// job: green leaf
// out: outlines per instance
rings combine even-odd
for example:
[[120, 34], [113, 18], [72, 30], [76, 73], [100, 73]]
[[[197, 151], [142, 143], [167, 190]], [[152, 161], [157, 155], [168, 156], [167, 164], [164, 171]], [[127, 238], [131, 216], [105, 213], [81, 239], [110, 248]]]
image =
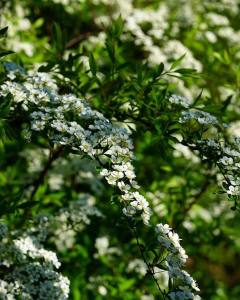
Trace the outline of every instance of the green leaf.
[[121, 277], [121, 283], [120, 281], [119, 288], [121, 292], [123, 292], [129, 289], [134, 285], [135, 281], [135, 279], [128, 279], [130, 280], [122, 279]]
[[22, 209], [31, 208], [38, 204], [38, 201], [33, 201], [31, 202], [27, 201], [29, 202], [25, 202], [18, 205], [17, 208]]
[[62, 55], [64, 51], [65, 47], [65, 38], [61, 28], [59, 24], [58, 23], [54, 23], [53, 26], [53, 42], [55, 49], [58, 52], [56, 53]]
[[53, 36], [55, 40], [56, 41], [60, 43], [62, 40], [62, 32], [61, 28], [59, 24], [54, 22], [53, 27]]
[[0, 29], [0, 38], [4, 37], [7, 33], [8, 30], [8, 26], [5, 27]]
[[11, 97], [9, 96], [7, 96], [3, 98], [0, 98], [0, 118], [5, 119], [8, 117], [10, 109], [11, 103]]
[[14, 53], [13, 51], [9, 51], [5, 50], [7, 51], [1, 51], [0, 54], [0, 58]]
[[165, 64], [161, 63], [160, 64], [158, 67], [158, 74], [161, 75], [164, 69], [164, 65]]
[[184, 54], [181, 56], [173, 62], [170, 68], [170, 70], [174, 70], [176, 67], [180, 65], [183, 59], [186, 55], [187, 54]]
[[119, 38], [121, 35], [123, 31], [123, 27], [124, 25], [123, 20], [121, 16], [121, 14], [114, 22], [112, 27], [112, 31], [113, 35], [115, 38]]
[[38, 71], [41, 72], [48, 72], [55, 66], [55, 62], [51, 62], [47, 63], [47, 65], [43, 65], [38, 68]]
[[97, 67], [94, 57], [92, 53], [90, 53], [89, 56], [89, 61], [90, 69], [93, 75], [96, 76], [97, 71]]
[[221, 110], [221, 112], [224, 112], [231, 102], [232, 98], [233, 98], [233, 94], [229, 95], [223, 103]]
[[111, 38], [107, 38], [105, 45], [109, 56], [112, 62], [115, 62], [115, 47], [114, 40]]
[[197, 72], [195, 69], [187, 68], [179, 68], [181, 69], [176, 69], [175, 72], [180, 74], [184, 76], [185, 77], [191, 77], [196, 76]]
[[201, 98], [203, 92], [203, 88], [196, 98], [193, 103], [192, 106], [195, 106], [197, 103]]
[[2, 145], [6, 144], [7, 141], [11, 140], [15, 137], [15, 133], [16, 133], [14, 130], [6, 120], [0, 120], [0, 142]]

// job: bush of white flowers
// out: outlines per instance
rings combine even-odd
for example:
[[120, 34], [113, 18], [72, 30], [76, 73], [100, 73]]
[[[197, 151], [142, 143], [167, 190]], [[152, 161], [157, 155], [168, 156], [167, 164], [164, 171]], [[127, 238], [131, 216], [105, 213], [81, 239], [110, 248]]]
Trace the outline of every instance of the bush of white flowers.
[[0, 299], [84, 299], [152, 299], [239, 299], [240, 290], [237, 284], [240, 275], [236, 267], [240, 238], [238, 234], [240, 185], [240, 136], [237, 125], [240, 112], [238, 108], [240, 69], [235, 65], [240, 59], [238, 42], [240, 38], [237, 18], [240, 8], [236, 1], [169, 1], [41, 0], [34, 2], [28, 0], [12, 1], [1, 4], [0, 55], [0, 191], [1, 201], [0, 224]]

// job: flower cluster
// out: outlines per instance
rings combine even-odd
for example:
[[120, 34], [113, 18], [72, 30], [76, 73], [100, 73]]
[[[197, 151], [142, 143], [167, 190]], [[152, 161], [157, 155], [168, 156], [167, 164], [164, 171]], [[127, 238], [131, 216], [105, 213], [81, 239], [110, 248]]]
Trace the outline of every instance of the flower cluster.
[[181, 117], [179, 121], [180, 123], [184, 123], [188, 122], [192, 120], [196, 120], [199, 124], [206, 125], [216, 125], [219, 123], [216, 117], [207, 112], [202, 111], [198, 110], [199, 111], [194, 111], [188, 110], [190, 111], [185, 111], [181, 113]]
[[[22, 83], [18, 83], [11, 81], [6, 82], [2, 85], [0, 93], [4, 96], [11, 94], [14, 100], [13, 108], [19, 103], [24, 111], [30, 111], [31, 125], [31, 129], [36, 132], [47, 130], [47, 134], [50, 139], [59, 145], [71, 147], [73, 150], [85, 153], [92, 158], [97, 157], [101, 165], [110, 165], [108, 169], [104, 168], [101, 173], [107, 180], [109, 184], [116, 185], [123, 193], [121, 199], [125, 206], [124, 213], [131, 216], [137, 213], [140, 213], [145, 223], [148, 223], [150, 215], [148, 203], [139, 193], [135, 191], [138, 187], [135, 177], [134, 170], [131, 164], [133, 156], [132, 150], [133, 146], [127, 130], [121, 127], [112, 125], [102, 114], [91, 109], [87, 103], [73, 95], [59, 95], [54, 80], [50, 80], [49, 75], [44, 73], [39, 73], [35, 75], [30, 75], [26, 77], [26, 81]], [[66, 114], [71, 111], [76, 113], [76, 121], [71, 121], [66, 119]], [[37, 109], [32, 111], [33, 107]]]
[[[69, 289], [69, 280], [56, 271], [60, 266], [60, 264], [55, 253], [44, 249], [37, 239], [31, 236], [25, 235], [20, 236], [17, 232], [11, 234], [5, 230], [4, 237], [1, 241], [0, 246], [0, 254], [1, 268], [4, 268], [4, 274], [1, 274], [0, 287], [0, 297], [3, 299], [18, 299], [19, 295], [21, 295], [23, 299], [39, 299], [43, 300], [52, 299], [59, 299], [63, 300], [68, 299]], [[1, 224], [1, 228], [5, 228], [5, 226]]]
[[[181, 282], [180, 286], [179, 286], [172, 292], [168, 295], [171, 299], [178, 299], [177, 296], [181, 294], [183, 298], [178, 298], [180, 299], [194, 299], [194, 295], [189, 288], [189, 287], [194, 291], [199, 291], [199, 289], [192, 277], [185, 271], [181, 269], [187, 260], [187, 256], [184, 249], [180, 246], [180, 240], [178, 234], [174, 232], [167, 224], [164, 225], [159, 223], [156, 227], [156, 231], [158, 235], [158, 240], [163, 249], [168, 249], [169, 252], [165, 258], [165, 263], [168, 270], [169, 277], [172, 281], [175, 279]], [[174, 293], [176, 297], [174, 298]]]
[[102, 217], [102, 215], [100, 211], [90, 203], [95, 203], [93, 196], [92, 196], [88, 194], [79, 194], [79, 199], [76, 201], [71, 201], [68, 206], [68, 207], [60, 209], [60, 210], [56, 217], [55, 217], [53, 222], [65, 223], [76, 230], [78, 229], [78, 227], [81, 223], [88, 224], [90, 223], [90, 218], [91, 216]]
[[[186, 67], [192, 67], [199, 70], [202, 69], [201, 63], [195, 59], [191, 51], [178, 40], [166, 40], [166, 34], [170, 27], [168, 21], [170, 10], [166, 4], [162, 3], [155, 9], [149, 7], [145, 9], [134, 7], [133, 1], [115, 1], [98, 1], [98, 4], [101, 3], [112, 7], [113, 13], [110, 17], [108, 14], [97, 17], [94, 21], [100, 26], [102, 25], [109, 26], [112, 18], [114, 19], [121, 15], [124, 22], [124, 31], [121, 38], [124, 40], [132, 40], [137, 46], [142, 48], [144, 52], [148, 53], [147, 62], [153, 65], [163, 62], [167, 65], [169, 64], [169, 60], [178, 58], [185, 54], [186, 59], [182, 64]], [[95, 43], [97, 38], [101, 43], [102, 35], [98, 35], [94, 40]], [[159, 47], [159, 42], [164, 39], [163, 47]], [[88, 40], [90, 44], [93, 40], [92, 35]], [[147, 31], [144, 25], [149, 24], [149, 28]]]
[[[203, 6], [201, 1], [180, 1], [163, 2], [153, 6], [147, 3], [146, 7], [137, 7], [134, 1], [118, 0], [109, 1], [105, 0], [44, 0], [45, 5], [52, 5], [57, 2], [65, 10], [67, 14], [79, 14], [84, 8], [89, 6], [89, 9], [98, 11], [96, 15], [92, 20], [98, 28], [95, 32], [89, 35], [83, 42], [86, 47], [95, 48], [96, 44], [103, 45], [106, 39], [105, 28], [111, 26], [111, 21], [121, 16], [124, 22], [124, 29], [121, 37], [123, 41], [131, 41], [144, 52], [147, 62], [152, 65], [158, 64], [162, 62], [167, 65], [171, 64], [172, 60], [185, 55], [182, 65], [187, 68], [193, 68], [199, 70], [204, 68], [199, 58], [198, 52], [195, 43], [190, 43], [193, 38], [197, 44], [210, 43], [214, 52], [218, 52], [218, 48], [214, 46], [225, 42], [230, 46], [238, 47], [240, 38], [240, 34], [231, 18], [235, 19], [239, 12], [238, 0], [225, 0], [209, 2], [205, 0]], [[10, 48], [17, 52], [25, 52], [26, 55], [31, 56], [42, 51], [37, 51], [40, 43], [40, 48], [43, 41], [36, 43], [29, 43], [27, 36], [28, 31], [31, 30], [35, 33], [37, 26], [31, 26], [28, 18], [29, 12], [29, 7], [20, 1], [16, 8], [14, 21], [11, 20], [12, 13], [8, 5], [3, 14], [3, 26], [11, 23], [9, 44]], [[179, 82], [179, 90], [185, 95], [195, 95], [196, 89], [185, 86]], [[235, 51], [234, 54], [239, 59], [239, 51]], [[46, 41], [44, 40], [45, 48], [50, 48]], [[32, 34], [35, 40], [36, 34]], [[101, 10], [98, 10], [100, 4]]]
[[27, 234], [32, 235], [42, 242], [44, 242], [48, 238], [54, 243], [59, 251], [63, 251], [72, 247], [75, 241], [77, 233], [82, 231], [85, 226], [90, 224], [90, 218], [94, 216], [95, 217], [103, 217], [103, 215], [94, 205], [95, 201], [94, 197], [88, 194], [81, 193], [78, 200], [70, 201], [67, 207], [62, 208], [54, 214], [49, 215], [45, 214], [41, 214], [35, 217], [33, 226], [28, 229]]
[[140, 259], [134, 259], [128, 264], [127, 271], [130, 272], [134, 272], [138, 273], [141, 277], [144, 277], [146, 274], [148, 270], [147, 271], [147, 267], [144, 261]]
[[240, 183], [239, 179], [240, 159], [240, 152], [236, 149], [239, 149], [239, 143], [237, 137], [231, 145], [225, 145], [219, 141], [211, 139], [197, 142], [197, 146], [198, 146], [202, 154], [206, 157], [210, 155], [215, 157], [217, 166], [221, 172], [223, 176], [223, 186], [226, 190], [228, 195], [240, 197]]
[[169, 100], [169, 102], [173, 104], [182, 106], [183, 107], [188, 108], [190, 104], [189, 100], [184, 97], [174, 94], [170, 96], [168, 100]]
[[96, 258], [103, 257], [107, 255], [109, 256], [115, 254], [115, 255], [119, 255], [121, 254], [121, 250], [119, 248], [115, 247], [110, 247], [109, 238], [106, 236], [100, 236], [102, 237], [98, 237], [95, 242], [95, 248], [97, 249], [97, 253], [94, 254], [95, 259]]
[[6, 273], [0, 282], [0, 296], [9, 299], [17, 299], [17, 296], [21, 294], [27, 299], [68, 299], [69, 289], [69, 280], [54, 270], [61, 266], [55, 252], [44, 249], [42, 245], [48, 237], [56, 246], [59, 251], [65, 250], [71, 248], [75, 240], [76, 232], [79, 232], [85, 224], [90, 224], [90, 216], [103, 216], [93, 205], [94, 200], [89, 194], [79, 194], [79, 200], [70, 202], [68, 207], [60, 209], [55, 215], [38, 215], [33, 221], [33, 225], [22, 233], [18, 231], [10, 234], [7, 226], [1, 222], [0, 227], [0, 235], [1, 239], [0, 246], [0, 258], [2, 267], [6, 268]]

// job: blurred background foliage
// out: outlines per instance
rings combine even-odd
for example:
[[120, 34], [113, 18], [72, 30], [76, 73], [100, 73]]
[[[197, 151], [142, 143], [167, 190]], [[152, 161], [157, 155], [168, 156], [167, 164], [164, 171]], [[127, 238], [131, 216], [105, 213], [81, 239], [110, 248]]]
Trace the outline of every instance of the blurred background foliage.
[[[238, 269], [240, 248], [239, 213], [219, 190], [220, 175], [213, 161], [206, 159], [179, 142], [179, 136], [196, 135], [201, 129], [193, 124], [188, 129], [178, 124], [181, 108], [177, 105], [170, 108], [165, 96], [171, 93], [178, 93], [214, 114], [224, 123], [231, 124], [225, 132], [225, 136], [240, 135], [239, 108], [240, 68], [240, 27], [239, 23], [240, 5], [239, 0], [174, 0], [170, 1], [118, 0], [11, 0], [1, 2], [1, 28], [8, 25], [8, 37], [1, 40], [1, 48], [15, 52], [4, 57], [25, 67], [54, 73], [63, 92], [73, 92], [86, 99], [109, 119], [123, 122], [132, 128], [136, 159], [135, 164], [137, 176], [143, 192], [151, 204], [154, 222], [167, 222], [178, 232], [189, 257], [187, 268], [200, 285], [202, 298], [211, 300], [240, 299], [240, 273]], [[94, 195], [92, 200], [104, 216], [91, 218], [91, 222], [75, 232], [57, 230], [48, 242], [48, 247], [57, 251], [62, 264], [61, 271], [71, 279], [71, 299], [138, 299], [147, 300], [158, 299], [158, 292], [142, 261], [135, 241], [121, 218], [120, 208], [114, 205], [114, 191], [100, 177], [94, 164], [65, 150], [51, 163], [39, 185], [32, 203], [28, 203], [32, 185], [36, 184], [50, 158], [50, 147], [47, 141], [40, 139], [26, 145], [17, 122], [8, 125], [2, 117], [1, 122], [0, 177], [1, 217], [12, 226], [28, 226], [28, 220], [40, 213], [53, 214], [79, 197], [79, 192]], [[158, 281], [164, 286], [166, 278], [160, 273]], [[216, 136], [216, 132], [209, 130], [204, 136]]]

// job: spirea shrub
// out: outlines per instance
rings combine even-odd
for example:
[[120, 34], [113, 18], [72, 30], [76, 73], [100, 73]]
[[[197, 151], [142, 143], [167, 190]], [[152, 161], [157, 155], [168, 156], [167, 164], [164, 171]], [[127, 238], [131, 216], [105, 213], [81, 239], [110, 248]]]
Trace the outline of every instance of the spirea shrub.
[[[148, 3], [125, 1], [58, 1], [42, 0], [35, 3], [21, 0], [3, 4], [2, 21], [1, 37], [0, 68], [0, 105], [1, 167], [0, 180], [1, 190], [0, 293], [1, 299], [221, 299], [228, 295], [234, 300], [240, 292], [235, 283], [240, 276], [236, 273], [232, 283], [223, 276], [236, 257], [239, 244], [238, 224], [239, 198], [240, 143], [237, 122], [239, 113], [237, 109], [239, 70], [233, 66], [238, 59], [238, 29], [236, 24], [238, 5], [233, 1], [231, 10], [227, 3], [190, 1], [182, 3], [183, 7], [176, 2]], [[226, 65], [233, 71], [224, 80], [219, 76], [226, 73]], [[230, 96], [223, 91], [224, 86], [232, 91]], [[208, 45], [208, 54], [204, 50], [204, 44]], [[226, 31], [235, 35], [230, 38]]]

